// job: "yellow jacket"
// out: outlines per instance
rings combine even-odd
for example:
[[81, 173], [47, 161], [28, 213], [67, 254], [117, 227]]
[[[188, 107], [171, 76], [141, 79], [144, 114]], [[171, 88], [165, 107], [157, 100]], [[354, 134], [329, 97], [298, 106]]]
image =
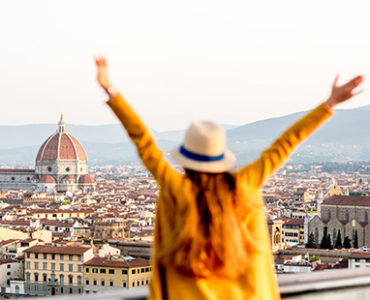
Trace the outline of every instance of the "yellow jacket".
[[281, 135], [256, 161], [233, 173], [236, 179], [236, 191], [238, 201], [247, 201], [249, 208], [240, 226], [245, 226], [252, 237], [256, 247], [249, 250], [248, 256], [253, 263], [249, 264], [248, 270], [236, 280], [215, 277], [201, 278], [193, 278], [180, 274], [172, 266], [166, 266], [161, 273], [157, 257], [161, 250], [165, 248], [167, 243], [171, 243], [174, 226], [179, 226], [181, 216], [178, 212], [186, 205], [187, 196], [192, 194], [191, 181], [171, 166], [155, 143], [151, 134], [139, 117], [121, 96], [117, 95], [107, 102], [122, 123], [137, 148], [138, 153], [143, 163], [154, 177], [160, 188], [160, 193], [157, 204], [156, 221], [154, 237], [153, 269], [149, 299], [161, 299], [166, 296], [170, 299], [280, 299], [274, 271], [270, 241], [260, 188], [264, 182], [286, 159], [299, 142], [306, 138], [328, 118], [332, 115], [332, 111], [324, 104], [320, 105], [297, 122]]

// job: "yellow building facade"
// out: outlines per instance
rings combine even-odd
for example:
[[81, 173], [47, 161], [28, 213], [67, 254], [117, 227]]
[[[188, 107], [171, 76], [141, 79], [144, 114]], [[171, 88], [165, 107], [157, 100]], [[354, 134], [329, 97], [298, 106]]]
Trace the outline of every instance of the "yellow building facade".
[[133, 288], [148, 285], [151, 277], [151, 265], [149, 260], [139, 258], [127, 260], [121, 259], [104, 258], [100, 257], [94, 257], [94, 258], [84, 263], [83, 267], [84, 289], [86, 293], [99, 291], [114, 288]]

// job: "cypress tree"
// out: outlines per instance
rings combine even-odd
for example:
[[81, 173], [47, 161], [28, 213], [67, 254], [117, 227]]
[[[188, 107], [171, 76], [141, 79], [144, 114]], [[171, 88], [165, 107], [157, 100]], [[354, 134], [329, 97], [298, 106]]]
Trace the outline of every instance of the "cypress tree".
[[339, 228], [337, 235], [336, 241], [335, 248], [340, 249], [342, 249], [343, 245], [342, 247], [342, 241], [340, 229]]
[[351, 239], [347, 236], [345, 236], [343, 244], [343, 247], [347, 249], [351, 248]]
[[314, 234], [311, 232], [308, 237], [308, 241], [306, 245], [306, 248], [316, 248], [316, 242]]
[[320, 244], [320, 248], [323, 249], [328, 249], [328, 241], [327, 226], [325, 226], [324, 229], [324, 231], [322, 239]]
[[358, 237], [357, 230], [355, 230], [354, 235], [353, 247], [356, 248], [358, 248]]
[[327, 241], [327, 248], [325, 249], [332, 249], [333, 247], [331, 241], [331, 236], [332, 235], [328, 234]]

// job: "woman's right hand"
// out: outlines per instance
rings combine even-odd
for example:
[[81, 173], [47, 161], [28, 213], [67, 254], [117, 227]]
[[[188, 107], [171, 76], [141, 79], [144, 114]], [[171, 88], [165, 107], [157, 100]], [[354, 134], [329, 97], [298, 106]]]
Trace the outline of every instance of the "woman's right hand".
[[105, 57], [101, 56], [95, 56], [95, 60], [97, 68], [97, 79], [100, 85], [108, 94], [111, 97], [115, 96], [117, 93], [113, 87], [111, 83], [108, 78], [108, 74], [106, 61]]
[[337, 75], [334, 82], [332, 87], [332, 91], [331, 95], [327, 101], [325, 102], [328, 107], [333, 108], [338, 104], [344, 102], [348, 100], [354, 96], [362, 92], [363, 91], [354, 91], [363, 81], [363, 76], [358, 76], [341, 86], [336, 85], [340, 76]]

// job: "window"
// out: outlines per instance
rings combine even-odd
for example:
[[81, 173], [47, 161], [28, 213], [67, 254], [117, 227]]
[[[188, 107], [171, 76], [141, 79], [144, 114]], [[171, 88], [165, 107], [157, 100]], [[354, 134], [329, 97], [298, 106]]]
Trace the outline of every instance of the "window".
[[38, 259], [38, 253], [35, 253], [35, 259]]
[[73, 255], [69, 255], [69, 260], [72, 261], [73, 259]]
[[64, 271], [64, 263], [60, 263], [60, 271]]
[[64, 283], [64, 275], [61, 274], [60, 277], [60, 284], [63, 285]]
[[80, 254], [78, 257], [78, 261], [80, 261], [81, 263], [82, 259], [81, 255]]
[[27, 282], [28, 281], [30, 281], [30, 273], [26, 273]]
[[55, 269], [55, 263], [51, 263], [51, 270], [54, 271]]
[[122, 269], [122, 275], [126, 275], [127, 273], [127, 269]]
[[69, 291], [70, 294], [72, 294], [72, 288], [70, 288]]
[[38, 262], [35, 262], [34, 265], [34, 269], [37, 270], [38, 270]]
[[50, 255], [52, 256], [52, 260], [55, 260], [55, 254]]
[[43, 264], [43, 270], [47, 270], [47, 263], [45, 261]]
[[141, 268], [141, 273], [144, 273], [145, 272], [145, 268]]
[[45, 259], [47, 259], [47, 254], [45, 252], [43, 255], [44, 260]]
[[334, 227], [333, 232], [333, 246], [337, 245], [336, 244], [337, 236], [337, 231]]
[[43, 282], [47, 282], [47, 274], [43, 274]]
[[109, 274], [115, 274], [115, 270], [113, 269], [109, 269]]
[[140, 282], [141, 281], [137, 280], [137, 286], [140, 286]]
[[72, 272], [73, 272], [73, 264], [69, 264], [69, 271]]
[[114, 286], [114, 282], [111, 278], [110, 280], [110, 285], [111, 287]]
[[132, 274], [136, 274], [136, 270], [134, 268], [131, 272]]
[[26, 268], [28, 269], [32, 268], [30, 266], [30, 262], [27, 262]]
[[85, 282], [86, 285], [89, 285], [90, 284], [89, 279], [86, 279]]
[[82, 272], [82, 265], [78, 265], [78, 272]]
[[101, 279], [101, 286], [105, 286], [105, 280], [103, 279]]
[[64, 254], [60, 254], [60, 260], [64, 260]]
[[39, 278], [39, 277], [38, 273], [36, 273], [34, 274], [35, 282], [38, 282]]
[[73, 284], [73, 276], [71, 275], [67, 276], [69, 277], [69, 284]]
[[89, 273], [89, 268], [85, 268], [85, 272], [88, 273]]
[[93, 283], [94, 286], [98, 285], [97, 284], [97, 279], [94, 278]]
[[92, 272], [94, 273], [98, 273], [98, 268], [92, 268]]
[[27, 258], [30, 258], [30, 253], [27, 253]]
[[132, 285], [134, 288], [135, 286], [135, 282], [133, 280]]
[[149, 268], [145, 268], [145, 272], [149, 272]]
[[83, 277], [79, 276], [77, 278], [77, 284], [80, 285], [82, 284], [82, 278]]
[[126, 287], [127, 285], [126, 281], [123, 281], [123, 287]]
[[100, 270], [100, 274], [101, 273], [105, 274], [106, 273], [106, 269], [101, 268]]
[[51, 274], [51, 282], [54, 283], [55, 283], [55, 274]]

